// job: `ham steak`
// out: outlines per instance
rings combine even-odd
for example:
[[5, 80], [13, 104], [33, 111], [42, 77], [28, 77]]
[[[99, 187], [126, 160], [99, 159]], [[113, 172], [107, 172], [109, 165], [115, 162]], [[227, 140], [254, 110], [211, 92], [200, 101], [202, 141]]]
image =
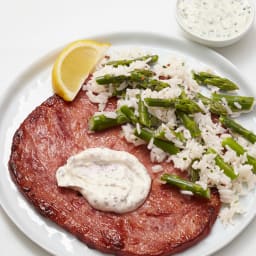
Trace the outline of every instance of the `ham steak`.
[[[9, 165], [9, 169], [13, 180], [23, 194], [33, 205], [39, 213], [53, 221], [91, 247], [106, 253], [128, 256], [151, 256], [170, 255], [183, 250], [195, 244], [208, 235], [217, 217], [220, 207], [220, 200], [217, 191], [212, 191], [211, 199], [207, 200], [193, 196], [181, 194], [178, 189], [159, 183], [160, 173], [153, 173], [148, 150], [145, 146], [136, 147], [126, 142], [122, 136], [119, 128], [110, 129], [106, 131], [97, 133], [88, 133], [88, 120], [97, 110], [97, 106], [91, 103], [82, 90], [73, 102], [68, 103], [55, 95], [51, 97], [33, 111], [24, 121], [14, 135]], [[79, 193], [69, 188], [61, 188], [57, 186], [55, 174], [58, 167], [65, 164], [70, 156], [90, 147], [105, 147], [117, 150], [123, 150], [135, 155], [146, 167], [152, 179], [152, 186], [148, 197], [143, 205], [135, 211], [121, 215], [113, 213], [103, 212], [93, 209]], [[165, 172], [175, 173], [184, 177], [185, 174], [174, 168], [171, 163], [162, 163]], [[108, 103], [107, 109], [111, 110], [115, 108], [116, 103], [114, 99]]]

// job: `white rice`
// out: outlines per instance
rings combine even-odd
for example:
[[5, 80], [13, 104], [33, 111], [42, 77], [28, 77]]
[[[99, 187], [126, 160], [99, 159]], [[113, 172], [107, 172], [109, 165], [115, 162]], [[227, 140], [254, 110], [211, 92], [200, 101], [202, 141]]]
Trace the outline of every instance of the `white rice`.
[[201, 135], [205, 143], [209, 148], [214, 148], [220, 154], [223, 148], [221, 143], [222, 139], [218, 136], [225, 133], [226, 129], [223, 128], [220, 123], [214, 123], [212, 120], [211, 115], [209, 112], [205, 114], [199, 113], [194, 114], [194, 118], [198, 125], [201, 132]]
[[217, 93], [221, 90], [217, 87], [215, 86], [207, 86], [207, 87], [211, 92], [212, 93]]
[[182, 132], [184, 136], [184, 137], [186, 140], [190, 140], [192, 138], [190, 133], [188, 129], [187, 129], [182, 125], [181, 125], [174, 131], [177, 132]]
[[177, 147], [182, 148], [186, 147], [185, 146], [183, 142], [178, 139], [177, 138], [173, 133], [174, 132], [171, 132], [170, 128], [173, 128], [173, 123], [168, 122], [167, 124], [162, 123], [158, 130], [158, 132], [159, 132], [163, 131], [165, 134], [165, 138], [170, 141], [174, 143]]
[[227, 111], [227, 112], [229, 115], [233, 114], [232, 111], [229, 106], [227, 102], [226, 98], [222, 97], [224, 98], [221, 98], [221, 100], [223, 104], [223, 105]]
[[193, 192], [185, 190], [180, 190], [180, 192], [181, 194], [193, 196]]
[[123, 125], [122, 124], [122, 128], [123, 134], [126, 140], [131, 143], [135, 145], [136, 146], [142, 145], [146, 143], [145, 142], [139, 138], [134, 135], [134, 130], [135, 130], [133, 126], [132, 125], [128, 123], [129, 124]]
[[141, 135], [141, 128], [139, 123], [136, 123], [136, 129], [139, 135], [140, 133]]
[[162, 165], [156, 164], [158, 165], [153, 165], [152, 168], [153, 173], [163, 172], [161, 171], [163, 171], [163, 169]]
[[95, 115], [105, 115], [106, 117], [115, 119], [117, 116], [116, 112], [112, 112], [102, 111], [100, 112], [95, 112]]
[[238, 102], [234, 102], [234, 106], [238, 109], [242, 109], [242, 107]]
[[126, 106], [134, 108], [135, 112], [135, 115], [139, 116], [138, 115], [138, 100], [136, 96], [139, 95], [140, 95], [141, 91], [138, 89], [127, 89], [126, 92], [127, 92], [125, 98], [123, 99], [119, 99], [117, 104], [117, 108], [119, 108], [124, 105], [128, 105]]
[[151, 138], [147, 146], [148, 149], [151, 150], [152, 150], [154, 143], [154, 138]]
[[175, 167], [180, 169], [183, 170], [183, 171], [188, 169], [194, 159], [201, 158], [205, 150], [205, 147], [201, 145], [193, 139], [192, 140], [188, 140], [184, 149], [180, 152], [176, 154], [169, 157], [169, 160], [172, 160], [174, 164]]
[[150, 153], [150, 158], [153, 163], [155, 162], [160, 163], [164, 161], [168, 156], [169, 155], [162, 150], [153, 145], [151, 150]]
[[107, 92], [103, 92], [96, 95], [97, 94], [95, 94], [91, 91], [87, 91], [87, 93], [86, 93], [90, 101], [94, 103], [99, 103], [104, 104], [102, 103], [107, 103], [108, 99], [111, 95]]
[[229, 205], [227, 205], [223, 208], [221, 210], [219, 214], [219, 216], [225, 226], [229, 224], [234, 224], [233, 220], [236, 215], [239, 214], [244, 214], [245, 212], [245, 211], [242, 206], [241, 206], [239, 201], [234, 201]]
[[[163, 122], [158, 129], [165, 131], [165, 138], [173, 143], [182, 150], [175, 155], [170, 155], [154, 145], [154, 138], [147, 143], [147, 147], [150, 151], [150, 158], [153, 163], [157, 163], [152, 168], [152, 172], [157, 173], [163, 171], [163, 167], [160, 163], [164, 161], [173, 162], [174, 167], [186, 171], [191, 167], [200, 171], [200, 176], [198, 182], [203, 188], [212, 187], [217, 187], [223, 207], [219, 215], [221, 221], [225, 224], [232, 223], [233, 218], [238, 214], [242, 214], [246, 211], [240, 203], [240, 198], [245, 195], [256, 186], [256, 177], [252, 171], [252, 166], [247, 164], [247, 153], [238, 157], [235, 152], [228, 147], [223, 148], [222, 143], [223, 139], [231, 136], [225, 128], [218, 122], [213, 122], [208, 106], [204, 105], [200, 100], [197, 103], [204, 113], [197, 113], [192, 116], [199, 127], [204, 145], [199, 141], [191, 137], [190, 132], [182, 124], [178, 123], [174, 108], [148, 107], [148, 112]], [[139, 49], [124, 49], [120, 51], [113, 51], [109, 53], [109, 59], [104, 59], [97, 67], [88, 83], [83, 87], [90, 101], [99, 105], [99, 114], [103, 114], [111, 118], [115, 118], [117, 113], [104, 111], [106, 104], [114, 91], [114, 85], [106, 86], [98, 85], [96, 81], [96, 77], [103, 76], [107, 74], [129, 76], [130, 72], [136, 69], [150, 69], [155, 72], [154, 79], [159, 79], [164, 78], [163, 82], [167, 83], [169, 86], [159, 91], [148, 89], [143, 90], [135, 88], [135, 84], [122, 83], [116, 90], [121, 91], [126, 88], [126, 94], [124, 98], [120, 98], [117, 103], [117, 108], [126, 105], [133, 108], [137, 117], [139, 115], [138, 108], [138, 94], [142, 100], [149, 98], [172, 99], [179, 97], [183, 90], [189, 98], [194, 99], [195, 94], [200, 92], [200, 87], [192, 77], [191, 69], [183, 59], [174, 57], [166, 57], [164, 64], [160, 61], [151, 68], [147, 63], [147, 60], [133, 62], [128, 66], [121, 66], [115, 67], [103, 64], [110, 60], [127, 59], [140, 57], [149, 54], [153, 54]], [[122, 132], [124, 137], [128, 142], [138, 146], [146, 143], [142, 140], [134, 135], [135, 128], [140, 135], [142, 128], [138, 122], [135, 126], [129, 123], [122, 126]], [[232, 180], [227, 176], [223, 172], [215, 163], [216, 154], [206, 153], [208, 148], [212, 148], [223, 158], [225, 162], [231, 165], [238, 176], [236, 179]], [[233, 135], [237, 142], [245, 148], [249, 155], [256, 157], [256, 144], [251, 143], [237, 135]], [[225, 98], [222, 98], [222, 104], [226, 109], [229, 114], [233, 114]], [[179, 140], [173, 133], [173, 131], [182, 133], [186, 141]], [[212, 86], [209, 88], [211, 92], [216, 92], [220, 89]], [[241, 109], [241, 105], [237, 102], [233, 103], [237, 109]], [[206, 72], [214, 73], [209, 68]], [[187, 193], [187, 191], [181, 191], [181, 193]]]
[[192, 91], [196, 92], [200, 91], [200, 87], [198, 85], [192, 78], [192, 76], [189, 67], [188, 67], [183, 59], [172, 56], [170, 56], [170, 57], [166, 59], [166, 63], [171, 65], [168, 65], [170, 66], [165, 65], [165, 69], [162, 64], [156, 64], [153, 69], [158, 75], [159, 76], [170, 76], [172, 81], [168, 83], [172, 85], [179, 86], [177, 85], [182, 84], [185, 88], [185, 92], [190, 95], [190, 91]]
[[172, 127], [175, 126], [176, 122], [176, 118], [175, 111], [174, 109], [164, 109], [153, 107], [149, 107], [148, 109], [149, 113], [155, 116], [160, 120], [167, 123], [168, 121], [168, 125]]
[[110, 65], [106, 65], [101, 67], [99, 67], [99, 69], [94, 72], [93, 76], [98, 77], [103, 76], [107, 74], [118, 76], [123, 75], [129, 75], [130, 72], [136, 69], [148, 69], [151, 67], [145, 62], [147, 61], [134, 61], [128, 66], [121, 66], [115, 67]]

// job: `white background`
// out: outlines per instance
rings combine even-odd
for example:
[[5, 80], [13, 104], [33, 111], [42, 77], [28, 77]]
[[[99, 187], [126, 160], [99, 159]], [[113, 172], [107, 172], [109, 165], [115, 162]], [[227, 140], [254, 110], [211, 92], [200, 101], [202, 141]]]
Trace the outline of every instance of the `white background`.
[[[76, 39], [85, 38], [107, 32], [130, 31], [140, 31], [161, 33], [168, 36], [183, 37], [175, 21], [175, 0], [105, 0], [43, 0], [39, 1], [31, 0], [0, 0], [0, 83], [1, 87], [0, 100], [3, 96], [3, 92], [17, 75], [31, 63], [53, 49]], [[49, 256], [49, 254], [40, 248], [24, 236], [9, 219], [0, 207], [0, 252], [1, 256], [30, 256], [34, 255], [43, 256]], [[256, 91], [256, 22], [248, 35], [235, 45], [217, 50], [219, 52], [235, 64], [252, 85], [254, 82]], [[213, 256], [228, 256], [255, 255], [256, 249], [256, 220], [254, 220], [244, 232], [229, 245]]]

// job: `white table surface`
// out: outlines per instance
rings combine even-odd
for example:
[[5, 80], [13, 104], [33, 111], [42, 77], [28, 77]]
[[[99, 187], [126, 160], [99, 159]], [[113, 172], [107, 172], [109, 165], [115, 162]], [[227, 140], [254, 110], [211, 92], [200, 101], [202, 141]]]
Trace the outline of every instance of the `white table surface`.
[[[44, 55], [50, 50], [77, 39], [90, 37], [90, 36], [108, 32], [131, 31], [140, 31], [161, 33], [165, 35], [177, 37], [183, 37], [175, 21], [175, 0], [160, 0], [156, 1], [144, 0], [100, 0], [37, 0], [7, 0], [9, 1], [0, 0], [0, 80], [1, 88], [0, 101], [4, 91], [15, 77], [32, 62]], [[34, 255], [43, 256], [49, 256], [49, 254], [38, 246], [33, 243], [20, 232], [0, 207], [0, 256], [30, 256]], [[219, 52], [236, 65], [252, 84], [256, 82], [255, 76], [256, 66], [256, 21], [252, 29], [248, 35], [235, 45], [217, 50]], [[220, 251], [214, 254], [214, 256], [230, 256], [255, 255], [256, 247], [256, 218], [244, 232], [231, 243]]]

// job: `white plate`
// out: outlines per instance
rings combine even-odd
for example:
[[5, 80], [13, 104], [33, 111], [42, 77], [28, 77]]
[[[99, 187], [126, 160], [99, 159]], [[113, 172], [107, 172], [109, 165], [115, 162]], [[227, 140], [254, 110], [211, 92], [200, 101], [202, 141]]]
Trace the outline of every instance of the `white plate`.
[[[0, 114], [1, 118], [0, 127], [0, 150], [1, 154], [0, 159], [0, 200], [3, 208], [12, 220], [29, 238], [49, 252], [57, 256], [84, 255], [91, 256], [104, 255], [98, 251], [89, 249], [74, 237], [46, 219], [40, 216], [23, 197], [18, 191], [10, 178], [7, 165], [10, 153], [12, 137], [15, 131], [26, 116], [37, 106], [49, 96], [52, 94], [50, 74], [52, 65], [57, 55], [58, 51], [54, 51], [29, 67], [10, 85], [0, 108]], [[93, 38], [100, 40], [112, 42], [113, 48], [134, 46], [138, 46], [142, 48], [151, 49], [161, 55], [171, 54], [181, 56], [190, 62], [209, 66], [221, 74], [230, 78], [236, 82], [241, 86], [241, 94], [250, 95], [254, 95], [252, 85], [248, 84], [240, 74], [238, 70], [227, 60], [215, 52], [203, 47], [190, 42], [182, 41], [157, 35], [138, 33], [119, 33], [117, 34], [110, 34]], [[247, 210], [246, 214], [240, 217], [236, 218], [234, 224], [224, 228], [218, 219], [209, 236], [198, 244], [182, 253], [183, 256], [199, 256], [209, 255], [215, 252], [233, 240], [249, 223], [253, 218], [256, 212], [256, 190], [245, 197], [242, 202]], [[256, 126], [256, 119], [252, 116], [256, 113], [252, 113], [244, 116], [239, 120], [248, 127], [255, 130]]]

